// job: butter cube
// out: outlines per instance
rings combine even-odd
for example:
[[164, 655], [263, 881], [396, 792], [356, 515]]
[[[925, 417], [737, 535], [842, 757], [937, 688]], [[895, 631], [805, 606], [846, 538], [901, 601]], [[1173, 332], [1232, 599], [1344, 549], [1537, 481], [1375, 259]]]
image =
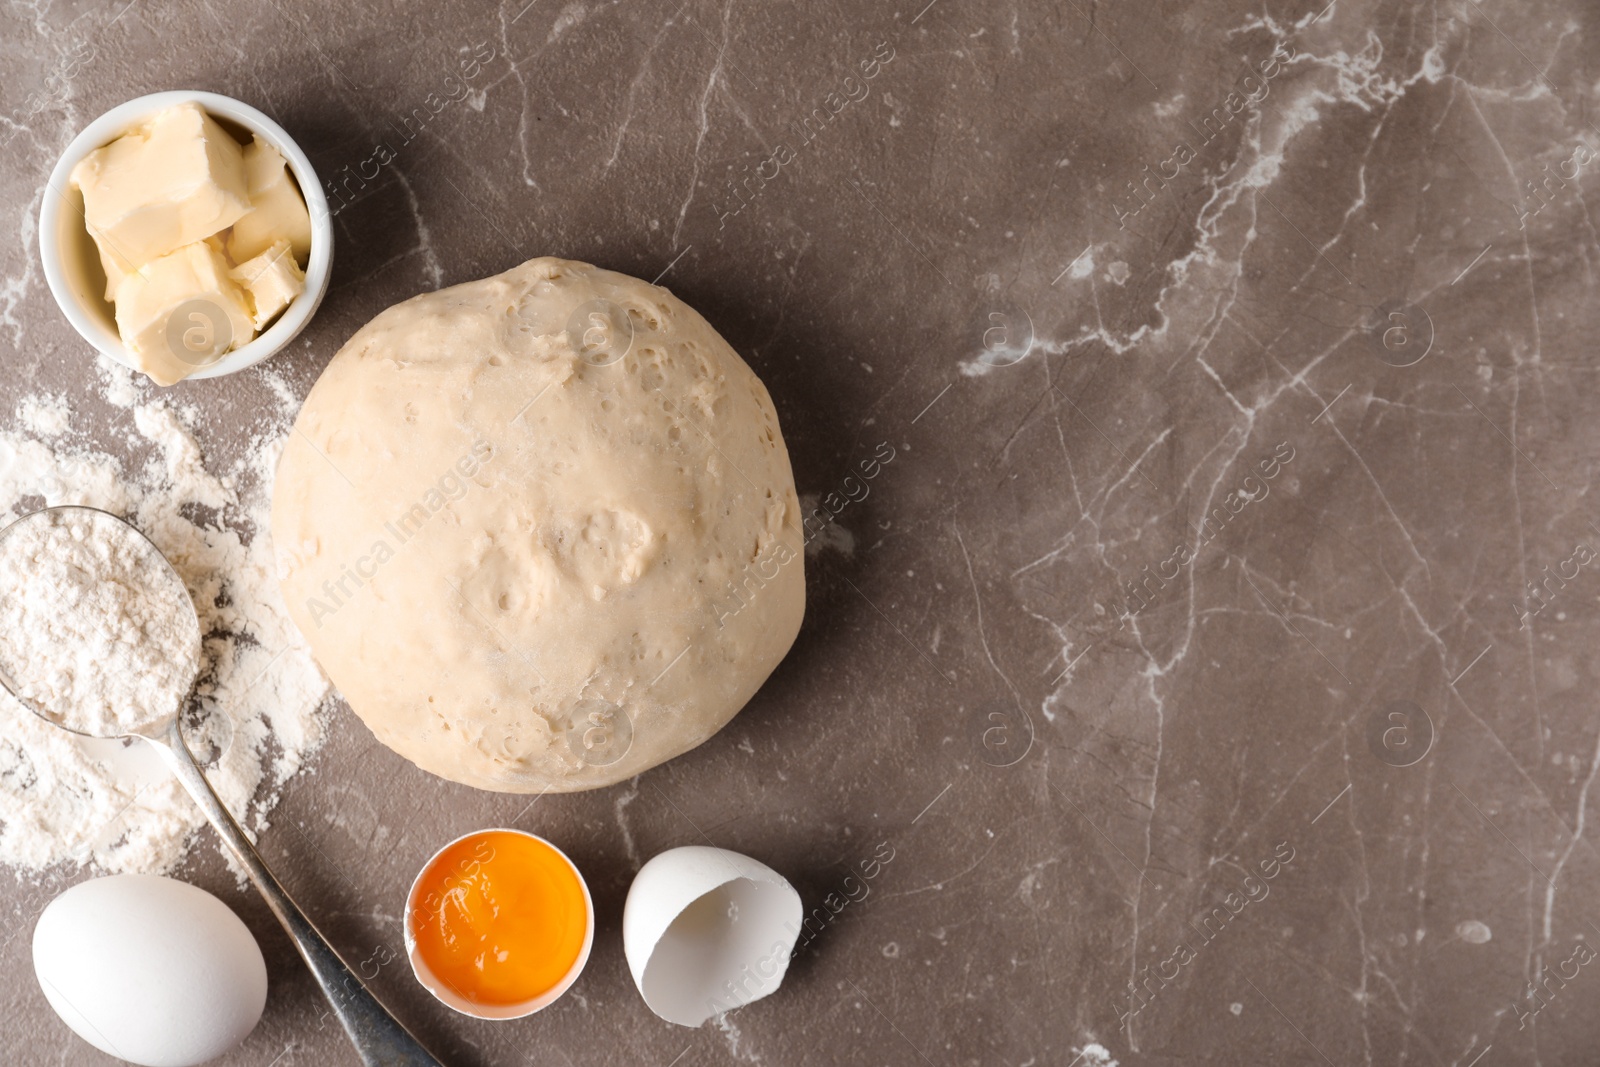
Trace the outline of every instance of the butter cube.
[[258, 136], [242, 151], [251, 209], [234, 224], [228, 243], [228, 253], [233, 262], [241, 264], [266, 252], [278, 240], [287, 240], [292, 247], [297, 262], [303, 265], [309, 261], [311, 230], [308, 210], [281, 154]]
[[73, 169], [71, 183], [83, 193], [85, 222], [103, 254], [125, 273], [227, 228], [251, 209], [241, 146], [196, 103], [184, 103], [161, 112], [145, 124], [90, 154]]
[[259, 331], [304, 290], [304, 275], [296, 261], [288, 241], [279, 239], [267, 250], [230, 271], [230, 277], [243, 289], [255, 329]]
[[116, 290], [124, 279], [132, 272], [124, 269], [115, 256], [109, 255], [105, 248], [100, 248], [99, 252], [101, 264], [107, 280], [105, 292], [105, 298], [108, 302], [114, 300]]
[[117, 326], [138, 367], [159, 385], [172, 385], [252, 339], [255, 333], [245, 295], [229, 275], [228, 263], [212, 242], [198, 241], [147, 263], [141, 271], [127, 276], [114, 294]]

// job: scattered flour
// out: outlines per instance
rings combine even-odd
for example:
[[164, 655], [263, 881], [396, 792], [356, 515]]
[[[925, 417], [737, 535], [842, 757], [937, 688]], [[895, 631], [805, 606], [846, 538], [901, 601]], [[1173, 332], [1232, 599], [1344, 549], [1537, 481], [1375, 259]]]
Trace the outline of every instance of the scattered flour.
[[[855, 536], [830, 515], [827, 523], [814, 533], [807, 527], [804, 548], [807, 557], [815, 557], [825, 550], [834, 550], [846, 558], [853, 558], [855, 549]], [[801, 514], [810, 516], [818, 512], [821, 496], [815, 493], [800, 494]]]
[[98, 736], [115, 736], [148, 730], [180, 712], [200, 669], [200, 636], [187, 593], [149, 543], [134, 530], [110, 515], [85, 508], [45, 511], [0, 536], [0, 661], [22, 697], [69, 729]]
[[[127, 518], [149, 537], [182, 577], [199, 614], [203, 645], [197, 694], [201, 718], [187, 733], [198, 756], [222, 750], [207, 772], [210, 782], [237, 818], [253, 833], [262, 833], [283, 785], [300, 770], [324, 738], [322, 706], [330, 690], [278, 597], [268, 532], [272, 473], [293, 418], [294, 396], [281, 382], [271, 382], [279, 402], [263, 419], [241, 462], [220, 476], [207, 468], [191, 427], [196, 415], [136, 381], [130, 372], [100, 357], [101, 397], [132, 423], [109, 427], [152, 454], [137, 473], [108, 452], [45, 442], [44, 424], [24, 416], [17, 428], [0, 426], [0, 522], [45, 505], [88, 504]], [[37, 719], [13, 699], [0, 692], [0, 864], [35, 872], [63, 862], [92, 863], [110, 872], [163, 872], [179, 863], [203, 818], [146, 745], [74, 737]], [[18, 412], [51, 407], [45, 398], [27, 398]]]
[[71, 408], [66, 398], [60, 396], [35, 395], [24, 398], [18, 407], [17, 416], [27, 432], [39, 437], [52, 438], [60, 436], [68, 432], [71, 422]]
[[1091, 1042], [1077, 1052], [1077, 1059], [1073, 1062], [1083, 1067], [1118, 1067], [1118, 1062], [1105, 1047], [1097, 1043]]

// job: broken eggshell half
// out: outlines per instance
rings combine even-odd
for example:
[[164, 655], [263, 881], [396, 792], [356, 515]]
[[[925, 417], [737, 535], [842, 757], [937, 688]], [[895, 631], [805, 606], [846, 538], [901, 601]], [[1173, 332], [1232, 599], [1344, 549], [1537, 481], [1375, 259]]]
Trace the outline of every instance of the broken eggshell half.
[[695, 1028], [714, 1016], [765, 997], [779, 989], [801, 928], [802, 906], [799, 895], [784, 877], [764, 864], [736, 852], [705, 846], [684, 846], [656, 855], [639, 871], [628, 893], [623, 920], [624, 948], [633, 979], [648, 1007], [664, 1020]]

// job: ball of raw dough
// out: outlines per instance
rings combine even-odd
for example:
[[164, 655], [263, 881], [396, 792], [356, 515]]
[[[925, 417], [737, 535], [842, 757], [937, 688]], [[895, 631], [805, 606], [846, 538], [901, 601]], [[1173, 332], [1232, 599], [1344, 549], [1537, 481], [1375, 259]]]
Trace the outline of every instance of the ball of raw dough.
[[540, 257], [500, 275], [413, 298], [378, 315], [338, 352], [309, 395], [283, 453], [275, 484], [272, 529], [287, 606], [335, 685], [379, 740], [429, 772], [477, 787], [511, 792], [576, 791], [621, 781], [705, 742], [738, 712], [789, 650], [804, 609], [803, 540], [792, 473], [770, 396], [755, 374], [700, 315], [662, 288], [582, 263]]

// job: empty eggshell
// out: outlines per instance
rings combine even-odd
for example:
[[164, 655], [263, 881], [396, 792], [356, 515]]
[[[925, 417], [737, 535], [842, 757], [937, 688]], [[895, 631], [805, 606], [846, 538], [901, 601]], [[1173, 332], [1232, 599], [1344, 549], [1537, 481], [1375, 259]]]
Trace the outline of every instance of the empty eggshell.
[[225, 903], [200, 888], [160, 876], [122, 874], [85, 881], [63, 892], [45, 908], [34, 929], [32, 951], [38, 982], [53, 1009], [81, 1038], [110, 1055], [146, 1067], [187, 1067], [212, 1060], [239, 1044], [257, 1024], [266, 1002], [267, 974], [261, 951], [252, 934]]
[[767, 996], [779, 988], [801, 927], [801, 898], [784, 877], [766, 865], [733, 851], [703, 846], [685, 846], [659, 854], [644, 865], [629, 890], [623, 920], [624, 948], [632, 976], [647, 1006], [665, 1020], [694, 1028], [716, 1015]]

